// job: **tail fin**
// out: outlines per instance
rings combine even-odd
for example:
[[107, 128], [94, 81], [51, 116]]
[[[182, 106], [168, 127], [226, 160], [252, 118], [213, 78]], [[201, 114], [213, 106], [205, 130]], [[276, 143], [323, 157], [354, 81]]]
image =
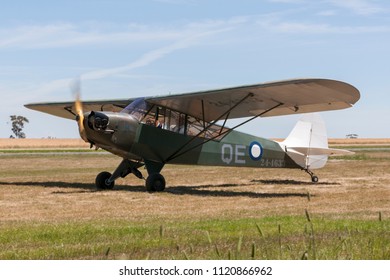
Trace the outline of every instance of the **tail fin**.
[[349, 151], [337, 149], [328, 149], [328, 141], [325, 123], [319, 114], [311, 113], [313, 114], [304, 114], [284, 141], [280, 143], [282, 147], [293, 160], [304, 169], [316, 169], [324, 167], [328, 159], [328, 155], [335, 155], [352, 154]]

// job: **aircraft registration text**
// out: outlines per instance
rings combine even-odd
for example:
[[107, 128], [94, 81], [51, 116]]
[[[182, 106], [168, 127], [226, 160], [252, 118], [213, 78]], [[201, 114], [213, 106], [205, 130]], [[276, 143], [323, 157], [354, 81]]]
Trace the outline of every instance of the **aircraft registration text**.
[[248, 152], [251, 160], [252, 158], [252, 162], [254, 161], [258, 162], [257, 166], [261, 167], [276, 168], [280, 168], [285, 167], [285, 163], [284, 159], [278, 159], [262, 158], [263, 152], [261, 145], [257, 142], [252, 142], [248, 150], [247, 145], [235, 144], [223, 144], [221, 148], [221, 158], [222, 162], [228, 165], [243, 165], [247, 164]]

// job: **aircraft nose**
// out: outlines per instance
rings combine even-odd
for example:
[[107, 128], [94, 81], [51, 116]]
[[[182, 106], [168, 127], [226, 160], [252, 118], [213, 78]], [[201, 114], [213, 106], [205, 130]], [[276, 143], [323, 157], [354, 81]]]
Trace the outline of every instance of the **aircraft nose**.
[[138, 121], [129, 115], [127, 114], [102, 111], [97, 112], [95, 111], [91, 111], [84, 115], [84, 122], [86, 129], [86, 133], [90, 142], [99, 147], [114, 153], [123, 157], [129, 157], [129, 151], [131, 150], [135, 137], [138, 126]]

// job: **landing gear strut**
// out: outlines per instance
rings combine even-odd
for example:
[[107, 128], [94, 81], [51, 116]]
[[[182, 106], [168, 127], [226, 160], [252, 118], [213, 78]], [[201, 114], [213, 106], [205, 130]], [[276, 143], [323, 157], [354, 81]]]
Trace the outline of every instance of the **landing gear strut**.
[[113, 189], [115, 184], [115, 180], [119, 178], [120, 177], [124, 178], [125, 177], [130, 173], [134, 174], [137, 178], [143, 179], [144, 178], [142, 174], [142, 173], [137, 169], [143, 165], [144, 164], [142, 164], [125, 159], [124, 158], [118, 167], [114, 172], [113, 174], [110, 173], [105, 171], [98, 174], [95, 182], [98, 189]]
[[[113, 189], [115, 185], [115, 180], [120, 177], [124, 178], [130, 173], [134, 174], [137, 178], [141, 179], [145, 179], [142, 174], [138, 169], [139, 167], [143, 166], [143, 164], [125, 159], [124, 158], [118, 167], [113, 174], [105, 171], [98, 174], [95, 181], [97, 188], [103, 190]], [[166, 183], [164, 177], [158, 172], [162, 170], [162, 166], [156, 166], [156, 164], [151, 164], [147, 163], [146, 165], [149, 175], [146, 180], [146, 188], [147, 192], [160, 192], [164, 191]]]

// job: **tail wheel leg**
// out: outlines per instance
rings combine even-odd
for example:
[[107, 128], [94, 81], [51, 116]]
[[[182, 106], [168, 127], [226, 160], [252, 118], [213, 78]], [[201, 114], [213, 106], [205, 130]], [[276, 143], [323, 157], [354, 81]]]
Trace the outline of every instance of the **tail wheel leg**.
[[311, 176], [311, 180], [313, 183], [317, 183], [319, 180], [319, 179], [310, 169], [306, 168], [305, 171], [307, 173]]

